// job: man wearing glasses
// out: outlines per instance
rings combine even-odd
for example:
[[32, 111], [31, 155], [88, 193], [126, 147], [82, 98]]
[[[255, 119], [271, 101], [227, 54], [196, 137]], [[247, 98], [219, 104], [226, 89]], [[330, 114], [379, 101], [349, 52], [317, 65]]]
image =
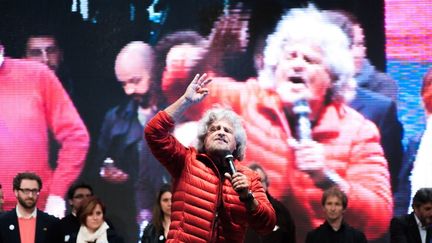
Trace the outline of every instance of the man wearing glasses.
[[13, 190], [17, 201], [16, 208], [4, 213], [0, 217], [0, 243], [40, 243], [44, 242], [51, 226], [57, 223], [58, 219], [36, 208], [36, 205], [38, 201], [39, 193], [42, 187], [42, 181], [40, 177], [34, 173], [25, 172], [23, 173], [18, 173], [13, 180]]
[[71, 213], [62, 218], [59, 223], [55, 225], [55, 229], [51, 231], [48, 237], [50, 239], [45, 242], [54, 242], [52, 243], [61, 242], [67, 242], [72, 236], [72, 234], [77, 234], [81, 225], [81, 224], [77, 216], [77, 212], [83, 201], [89, 197], [94, 195], [93, 192], [93, 188], [89, 185], [85, 183], [74, 183], [69, 189], [67, 193], [67, 199], [69, 204], [71, 208]]

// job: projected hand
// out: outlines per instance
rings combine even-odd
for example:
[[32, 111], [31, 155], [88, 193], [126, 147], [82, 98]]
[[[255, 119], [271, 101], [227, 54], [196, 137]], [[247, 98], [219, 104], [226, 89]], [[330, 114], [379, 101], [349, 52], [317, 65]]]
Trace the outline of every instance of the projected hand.
[[310, 173], [322, 172], [325, 168], [324, 162], [325, 158], [324, 154], [324, 146], [316, 141], [311, 140], [297, 141], [293, 139], [288, 141], [289, 145], [293, 148], [296, 160], [296, 165], [299, 170]]
[[129, 176], [128, 174], [124, 172], [120, 169], [114, 166], [104, 166], [101, 170], [101, 177], [105, 180], [112, 183], [118, 184], [126, 182], [128, 180]]
[[184, 96], [186, 100], [193, 104], [199, 102], [204, 99], [204, 98], [209, 92], [208, 88], [206, 88], [206, 86], [210, 81], [211, 83], [211, 79], [207, 78], [207, 74], [204, 74], [200, 76], [200, 74], [196, 74], [196, 75], [192, 81], [187, 88], [187, 89], [183, 96]]

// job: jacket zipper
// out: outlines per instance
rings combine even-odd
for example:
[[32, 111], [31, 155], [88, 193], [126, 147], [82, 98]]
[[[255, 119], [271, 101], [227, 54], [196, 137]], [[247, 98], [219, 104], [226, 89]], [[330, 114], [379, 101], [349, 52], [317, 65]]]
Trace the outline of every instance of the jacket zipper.
[[213, 222], [212, 221], [211, 233], [210, 242], [217, 242], [218, 236], [218, 231], [217, 233], [218, 227], [219, 213], [220, 205], [221, 207], [222, 191], [223, 181], [218, 170], [216, 166], [217, 175], [219, 178], [220, 179], [218, 187], [217, 197], [216, 210], [214, 216], [215, 216]]

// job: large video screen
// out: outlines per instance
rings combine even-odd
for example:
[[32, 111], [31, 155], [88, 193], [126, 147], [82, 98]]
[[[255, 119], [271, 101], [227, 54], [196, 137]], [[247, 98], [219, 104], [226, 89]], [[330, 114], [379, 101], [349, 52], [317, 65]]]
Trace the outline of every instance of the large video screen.
[[[306, 158], [318, 161], [314, 155], [322, 155], [319, 166], [325, 169], [324, 180], [319, 181], [311, 168], [302, 167], [301, 154], [297, 153], [299, 134], [298, 118], [284, 102], [293, 97], [285, 97], [283, 92], [274, 89], [278, 75], [286, 75], [294, 83], [305, 83], [305, 77], [279, 73], [281, 61], [290, 58], [279, 54], [274, 45], [285, 42], [278, 32], [285, 33], [277, 23], [293, 7], [307, 6], [306, 1], [171, 1], [167, 0], [141, 1], [73, 1], [62, 3], [49, 3], [45, 1], [24, 4], [20, 1], [5, 3], [0, 8], [0, 40], [6, 57], [0, 67], [0, 179], [5, 200], [4, 210], [12, 210], [18, 202], [11, 183], [18, 172], [31, 171], [42, 177], [43, 185], [38, 201], [38, 208], [61, 216], [70, 212], [67, 190], [73, 183], [82, 182], [92, 185], [94, 193], [107, 204], [107, 217], [126, 242], [137, 242], [144, 227], [152, 218], [152, 209], [161, 185], [173, 182], [171, 176], [151, 154], [144, 137], [144, 126], [155, 114], [180, 97], [196, 73], [207, 73], [213, 79], [209, 87], [210, 92], [204, 102], [188, 110], [172, 133], [185, 146], [195, 146], [197, 141], [197, 123], [205, 111], [215, 106], [230, 107], [242, 117], [247, 136], [247, 145], [242, 166], [259, 165], [268, 177], [268, 193], [281, 202], [289, 211], [295, 224], [297, 242], [303, 242], [307, 233], [325, 222], [321, 202], [322, 191], [335, 184], [348, 194], [349, 201], [345, 216], [346, 222], [364, 232], [370, 242], [387, 242], [391, 217], [409, 213], [412, 196], [411, 170], [416, 161], [415, 156], [404, 151], [420, 139], [426, 125], [426, 118], [420, 95], [422, 80], [432, 61], [432, 4], [425, 0], [384, 0], [366, 14], [367, 1], [316, 1], [317, 7], [328, 10], [343, 10], [357, 18], [365, 36], [356, 44], [355, 36], [350, 48], [358, 44], [368, 61], [354, 77], [360, 90], [355, 98], [348, 98], [340, 103], [331, 98], [341, 94], [339, 90], [328, 92], [319, 88], [312, 94], [323, 98], [310, 106], [313, 111], [320, 106], [318, 115], [311, 120], [311, 146], [322, 150], [310, 153]], [[132, 41], [145, 42], [148, 48], [139, 49], [125, 60], [120, 60], [119, 52]], [[379, 19], [382, 26], [376, 27], [370, 19]], [[316, 55], [307, 61], [317, 66]], [[356, 62], [346, 66], [356, 69]], [[341, 70], [326, 67], [336, 73]], [[302, 28], [314, 28], [305, 24]]]

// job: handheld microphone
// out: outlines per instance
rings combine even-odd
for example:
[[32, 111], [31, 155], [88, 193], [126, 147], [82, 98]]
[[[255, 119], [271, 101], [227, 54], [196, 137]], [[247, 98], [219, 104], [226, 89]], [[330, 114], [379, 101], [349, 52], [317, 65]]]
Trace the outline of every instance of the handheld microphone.
[[234, 158], [232, 154], [229, 154], [225, 156], [225, 160], [228, 164], [230, 169], [231, 176], [232, 175], [237, 172], [237, 171], [234, 165]]
[[310, 140], [312, 139], [311, 130], [311, 121], [309, 120], [309, 116], [311, 112], [311, 110], [308, 103], [306, 99], [301, 99], [295, 102], [292, 110], [293, 112], [296, 116], [297, 120], [296, 129], [296, 133], [298, 140], [302, 141], [303, 140]]

